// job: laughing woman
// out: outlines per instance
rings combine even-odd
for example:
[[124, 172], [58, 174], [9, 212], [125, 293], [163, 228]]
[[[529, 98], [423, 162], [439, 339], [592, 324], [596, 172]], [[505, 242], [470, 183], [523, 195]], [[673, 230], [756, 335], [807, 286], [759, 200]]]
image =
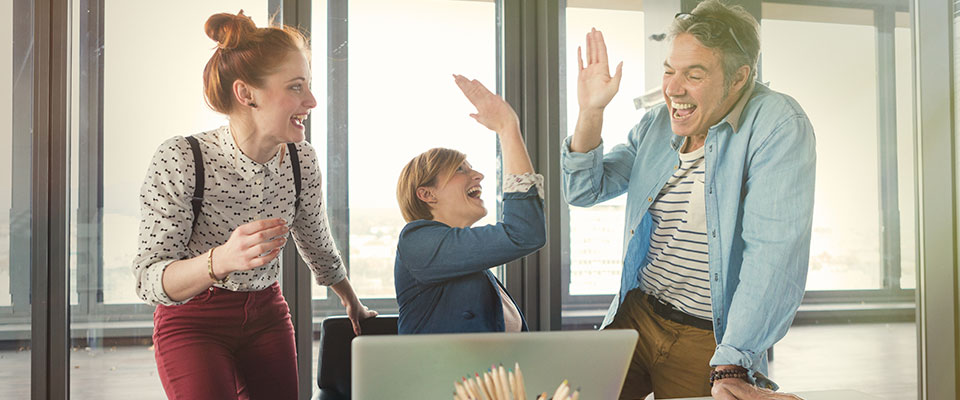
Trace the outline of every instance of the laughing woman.
[[494, 225], [471, 227], [488, 213], [481, 199], [482, 174], [472, 169], [464, 154], [454, 150], [438, 148], [432, 149], [412, 159], [401, 172], [397, 190], [398, 202], [407, 224], [400, 234], [395, 264], [395, 281], [399, 310], [399, 330], [400, 334], [455, 332], [514, 332], [527, 330], [524, 320], [515, 303], [490, 269], [534, 252], [545, 244], [545, 224], [542, 201], [542, 175], [535, 174], [520, 132], [517, 115], [508, 104], [477, 81], [455, 75], [456, 83], [478, 111], [472, 117], [499, 135], [502, 151], [503, 173], [503, 221]]
[[291, 234], [300, 253], [320, 285], [330, 286], [340, 299], [358, 335], [360, 321], [377, 315], [359, 302], [328, 229], [316, 152], [305, 140], [303, 121], [317, 102], [310, 90], [309, 50], [304, 35], [292, 28], [258, 28], [242, 11], [237, 14], [217, 13], [207, 20], [204, 31], [218, 44], [204, 71], [204, 95], [211, 108], [228, 117], [228, 125], [192, 136], [170, 138], [157, 150], [142, 185], [139, 247], [133, 265], [137, 295], [146, 303], [155, 305], [153, 342], [159, 378], [169, 399], [298, 399], [297, 352], [288, 304], [280, 291], [278, 257]]

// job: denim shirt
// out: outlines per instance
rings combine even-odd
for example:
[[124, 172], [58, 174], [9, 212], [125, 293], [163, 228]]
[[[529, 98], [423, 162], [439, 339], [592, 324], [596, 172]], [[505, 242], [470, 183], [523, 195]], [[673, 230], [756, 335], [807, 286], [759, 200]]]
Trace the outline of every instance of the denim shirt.
[[[429, 220], [419, 220], [408, 223], [400, 233], [394, 271], [399, 312], [398, 329], [400, 334], [421, 333], [485, 332], [504, 332], [503, 306], [497, 286], [503, 287], [489, 269], [535, 252], [545, 244], [545, 221], [542, 202], [538, 194], [538, 187], [534, 186], [525, 192], [508, 192], [503, 194], [502, 209], [502, 222], [492, 225], [463, 228], [454, 228], [440, 222]], [[522, 331], [528, 328], [523, 320]]]
[[[709, 129], [705, 143], [705, 206], [708, 242], [710, 284], [714, 330], [717, 343], [710, 365], [738, 365], [748, 369], [752, 378], [755, 372], [767, 373], [766, 350], [786, 334], [804, 294], [812, 224], [816, 156], [814, 132], [808, 118], [796, 100], [755, 83], [724, 119]], [[570, 136], [562, 146], [563, 194], [571, 205], [587, 207], [627, 193], [621, 286], [603, 322], [603, 326], [610, 324], [626, 292], [639, 286], [638, 277], [648, 250], [653, 223], [648, 209], [665, 183], [680, 163], [678, 152], [684, 138], [672, 133], [668, 107], [662, 105], [650, 110], [629, 133], [628, 143], [616, 146], [605, 155], [602, 145], [586, 153], [574, 153], [569, 150]]]

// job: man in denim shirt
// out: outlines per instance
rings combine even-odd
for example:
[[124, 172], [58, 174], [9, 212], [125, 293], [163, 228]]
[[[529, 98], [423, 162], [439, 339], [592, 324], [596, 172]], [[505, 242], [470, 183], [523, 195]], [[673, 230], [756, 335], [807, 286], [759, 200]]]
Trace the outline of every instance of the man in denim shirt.
[[758, 24], [743, 8], [706, 0], [689, 14], [678, 14], [670, 29], [670, 51], [665, 61], [662, 89], [666, 104], [652, 108], [629, 133], [629, 141], [604, 154], [600, 135], [603, 110], [618, 90], [623, 63], [611, 77], [602, 36], [596, 29], [587, 35], [586, 64], [581, 58], [578, 85], [579, 114], [575, 132], [562, 145], [563, 192], [569, 204], [587, 207], [627, 193], [623, 265], [621, 287], [604, 320], [603, 327], [639, 330], [640, 339], [620, 398], [641, 399], [654, 390], [658, 398], [712, 395], [724, 399], [777, 396], [762, 388], [777, 388], [763, 376], [767, 368], [766, 351], [787, 332], [804, 293], [812, 222], [815, 170], [815, 142], [813, 129], [805, 113], [793, 99], [754, 82], [759, 49]]

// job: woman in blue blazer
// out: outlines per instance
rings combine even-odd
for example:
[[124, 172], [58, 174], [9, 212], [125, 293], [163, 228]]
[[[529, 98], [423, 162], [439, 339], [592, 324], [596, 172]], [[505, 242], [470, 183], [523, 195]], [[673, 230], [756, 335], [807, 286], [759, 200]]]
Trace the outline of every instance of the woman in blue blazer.
[[545, 225], [542, 201], [543, 176], [535, 173], [520, 132], [518, 116], [508, 104], [477, 81], [455, 74], [455, 82], [478, 111], [470, 116], [499, 135], [502, 150], [503, 178], [502, 222], [492, 225], [471, 227], [488, 213], [481, 199], [483, 175], [473, 170], [463, 154], [455, 150], [436, 148], [417, 156], [406, 165], [399, 179], [397, 193], [400, 209], [408, 223], [400, 233], [395, 264], [395, 283], [399, 308], [399, 333], [504, 332], [527, 330], [522, 314], [499, 280], [490, 272], [491, 268], [535, 252], [545, 244]]

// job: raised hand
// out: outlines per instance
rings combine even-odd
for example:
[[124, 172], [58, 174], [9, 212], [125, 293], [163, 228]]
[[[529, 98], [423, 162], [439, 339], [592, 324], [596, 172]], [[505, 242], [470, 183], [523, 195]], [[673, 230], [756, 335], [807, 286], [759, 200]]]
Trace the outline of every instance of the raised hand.
[[226, 243], [214, 249], [213, 258], [213, 267], [215, 275], [221, 278], [234, 271], [245, 271], [265, 265], [277, 257], [286, 241], [286, 236], [289, 231], [283, 219], [279, 218], [258, 220], [240, 226], [234, 230]]
[[622, 75], [622, 61], [618, 64], [615, 75], [610, 76], [607, 52], [601, 31], [593, 29], [586, 36], [586, 67], [579, 46], [578, 49], [578, 101], [581, 112], [593, 110], [602, 111], [618, 91]]
[[477, 109], [477, 112], [469, 115], [486, 127], [500, 134], [510, 129], [515, 129], [519, 132], [519, 120], [516, 113], [510, 105], [499, 96], [491, 92], [486, 88], [477, 80], [471, 80], [461, 75], [453, 74], [455, 82], [467, 98]]

